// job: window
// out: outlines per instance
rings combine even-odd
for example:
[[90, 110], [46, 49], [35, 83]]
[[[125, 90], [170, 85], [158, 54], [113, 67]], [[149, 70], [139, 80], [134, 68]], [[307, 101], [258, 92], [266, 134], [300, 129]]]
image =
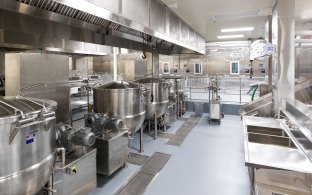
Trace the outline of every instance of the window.
[[239, 61], [231, 61], [230, 64], [230, 74], [239, 74], [239, 70], [240, 72], [239, 67]]
[[194, 66], [194, 74], [202, 74], [202, 64], [200, 63], [195, 63]]
[[170, 63], [168, 62], [163, 62], [163, 74], [170, 74]]

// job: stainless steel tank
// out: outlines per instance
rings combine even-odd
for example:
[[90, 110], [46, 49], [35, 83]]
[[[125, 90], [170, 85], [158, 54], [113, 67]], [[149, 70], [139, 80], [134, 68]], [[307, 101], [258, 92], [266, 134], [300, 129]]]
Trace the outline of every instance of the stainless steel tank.
[[44, 101], [19, 97], [2, 97], [0, 100], [0, 194], [12, 194], [16, 195], [23, 194], [35, 194], [46, 184], [53, 170], [55, 150], [55, 137], [56, 135], [54, 130], [55, 124], [55, 113], [56, 103], [53, 101]]
[[146, 85], [150, 90], [147, 94], [146, 97], [146, 119], [153, 120], [155, 115], [158, 118], [165, 114], [169, 100], [168, 98], [169, 92], [169, 88], [171, 87], [171, 83], [165, 80], [156, 78], [142, 78], [135, 81], [138, 83]]
[[105, 85], [100, 86], [93, 89], [94, 93], [94, 112], [104, 114], [109, 117], [116, 120], [116, 126], [120, 129], [127, 129], [133, 133], [137, 132], [140, 128], [144, 121], [145, 117], [145, 103], [144, 96], [146, 89], [141, 85], [131, 82], [119, 81], [117, 82], [112, 82]]
[[179, 97], [179, 101], [185, 100], [184, 99], [184, 78], [180, 76], [166, 76], [168, 77], [164, 77], [162, 78], [167, 80], [171, 83], [172, 87], [171, 85], [169, 92], [169, 96], [176, 96], [178, 92]]

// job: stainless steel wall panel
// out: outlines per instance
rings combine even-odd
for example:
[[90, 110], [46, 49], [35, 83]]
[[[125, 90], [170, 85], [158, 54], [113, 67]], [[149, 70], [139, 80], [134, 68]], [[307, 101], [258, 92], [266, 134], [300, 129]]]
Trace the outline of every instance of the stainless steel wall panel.
[[5, 63], [6, 89], [6, 95], [10, 96], [15, 95], [19, 89], [25, 87], [38, 83], [46, 83], [48, 87], [41, 87], [30, 89], [24, 92], [26, 96], [45, 99], [49, 99], [53, 100], [57, 102], [56, 118], [57, 122], [69, 123], [69, 113], [70, 115], [69, 104], [69, 57], [67, 56], [48, 54], [26, 53], [10, 53], [6, 55]]
[[102, 1], [96, 0], [85, 0], [100, 7], [108, 10], [114, 13], [120, 13], [120, 8], [122, 3], [125, 3], [121, 1], [123, 0], [100, 0]]
[[182, 41], [184, 43], [188, 44], [189, 42], [189, 28], [187, 24], [185, 22], [181, 21], [181, 30], [180, 41]]
[[169, 36], [175, 39], [179, 40], [180, 36], [180, 19], [173, 13], [167, 9], [167, 11], [169, 19]]
[[300, 70], [297, 70], [299, 74], [299, 76], [305, 76], [311, 74], [312, 74], [312, 68], [311, 70], [312, 60], [312, 48], [297, 48], [296, 51], [296, 56], [298, 68]]
[[150, 28], [156, 31], [161, 33], [166, 34], [166, 10], [159, 2], [155, 0], [151, 0], [150, 3], [151, 3], [150, 12]]
[[[145, 26], [149, 26], [149, 11], [148, 0], [122, 0], [122, 15]], [[132, 10], [136, 10], [135, 12]]]
[[195, 41], [196, 43], [195, 34], [194, 30], [190, 29], [189, 30], [189, 45], [192, 45], [190, 46], [195, 47]]

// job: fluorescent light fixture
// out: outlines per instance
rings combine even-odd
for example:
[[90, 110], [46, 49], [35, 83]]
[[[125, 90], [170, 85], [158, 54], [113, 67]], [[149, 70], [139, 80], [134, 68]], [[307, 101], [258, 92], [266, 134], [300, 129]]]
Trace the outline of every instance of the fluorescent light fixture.
[[236, 35], [221, 35], [216, 37], [219, 39], [223, 39], [238, 38], [242, 38], [245, 36], [242, 34], [238, 34]]
[[250, 31], [254, 30], [254, 27], [242, 27], [240, 28], [229, 28], [221, 29], [221, 32], [237, 32], [246, 31]]

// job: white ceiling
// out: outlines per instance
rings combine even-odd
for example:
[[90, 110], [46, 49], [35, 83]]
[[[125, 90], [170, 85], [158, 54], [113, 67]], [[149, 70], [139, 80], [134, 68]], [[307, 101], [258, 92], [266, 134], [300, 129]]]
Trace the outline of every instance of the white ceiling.
[[[264, 24], [267, 16], [238, 17], [225, 20], [222, 20], [215, 22], [212, 16], [215, 14], [226, 14], [236, 12], [240, 12], [256, 10], [269, 8], [273, 8], [276, 0], [161, 0], [173, 10], [198, 32], [206, 38], [206, 41], [217, 41], [217, 35], [230, 34], [242, 34], [241, 32], [237, 33], [222, 33], [219, 31], [223, 28], [228, 28], [252, 26], [256, 28], [251, 32], [244, 32], [245, 36], [246, 37], [234, 40], [245, 40], [248, 38], [255, 38], [264, 37]], [[312, 0], [296, 0], [296, 24], [300, 30], [312, 30]]]

